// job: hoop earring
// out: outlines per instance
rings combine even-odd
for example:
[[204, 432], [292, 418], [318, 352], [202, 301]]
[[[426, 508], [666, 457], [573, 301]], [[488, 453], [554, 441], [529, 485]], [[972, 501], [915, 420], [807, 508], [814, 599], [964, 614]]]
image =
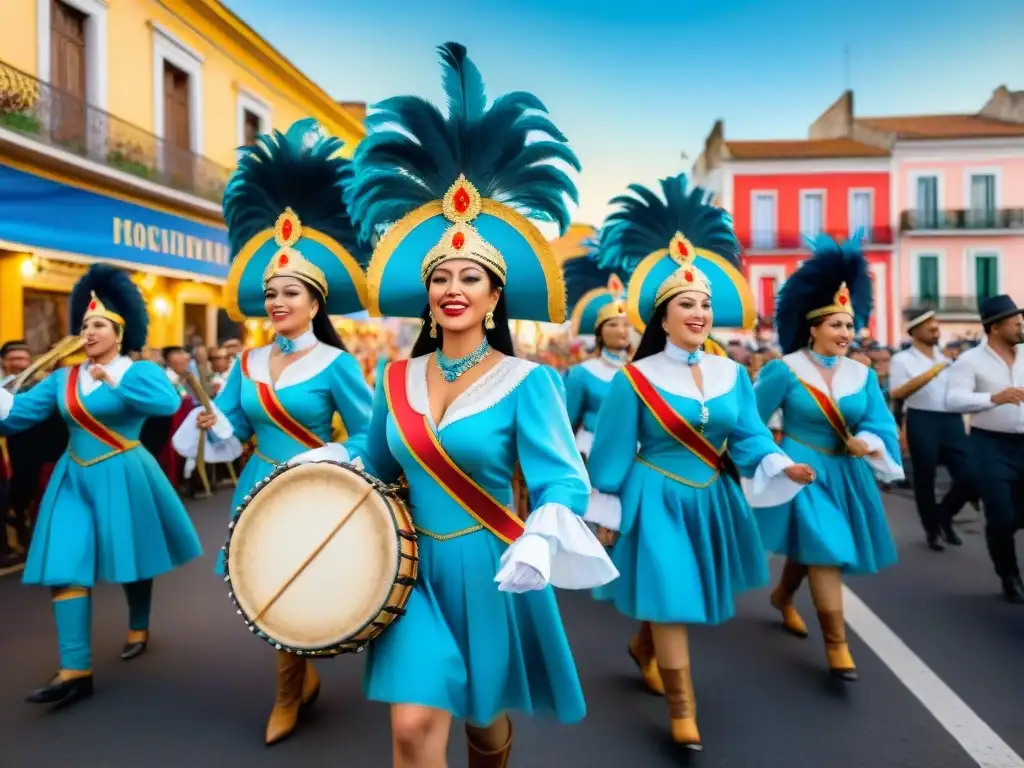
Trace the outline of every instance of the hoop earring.
[[489, 310], [485, 315], [484, 326], [485, 330], [493, 330], [495, 327], [493, 311]]
[[437, 338], [437, 327], [436, 320], [431, 313], [430, 320], [430, 329], [429, 334], [430, 338]]

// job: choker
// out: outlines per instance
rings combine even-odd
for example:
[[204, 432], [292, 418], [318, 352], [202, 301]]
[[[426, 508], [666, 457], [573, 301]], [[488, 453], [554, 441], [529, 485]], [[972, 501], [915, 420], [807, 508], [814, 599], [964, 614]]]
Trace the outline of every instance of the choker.
[[811, 357], [817, 364], [826, 369], [834, 369], [842, 358], [839, 356], [824, 356], [808, 348], [808, 352]]
[[626, 363], [629, 355], [628, 350], [624, 350], [620, 352], [615, 352], [605, 349], [601, 350], [600, 358], [606, 363], [614, 367], [619, 368], [623, 367]]
[[288, 355], [311, 348], [319, 342], [311, 328], [293, 340], [281, 335], [276, 335], [274, 340], [277, 347], [283, 354]]
[[446, 382], [451, 383], [455, 381], [482, 361], [491, 349], [485, 336], [478, 348], [464, 357], [456, 358], [451, 358], [445, 355], [439, 347], [435, 353], [435, 360]]
[[685, 363], [690, 366], [697, 365], [701, 362], [704, 352], [698, 349], [692, 352], [676, 346], [670, 341], [666, 341], [665, 353], [668, 358], [677, 362]]

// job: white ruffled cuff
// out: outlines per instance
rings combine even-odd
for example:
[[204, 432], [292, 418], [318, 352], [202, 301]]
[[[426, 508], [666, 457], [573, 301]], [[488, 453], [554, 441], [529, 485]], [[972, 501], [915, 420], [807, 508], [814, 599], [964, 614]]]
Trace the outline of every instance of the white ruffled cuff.
[[589, 456], [593, 445], [594, 437], [593, 433], [581, 427], [576, 434], [575, 439], [576, 446], [579, 452], [583, 455]]
[[753, 478], [743, 478], [741, 485], [750, 507], [773, 507], [787, 503], [793, 499], [805, 486], [792, 480], [785, 474], [785, 470], [794, 464], [793, 459], [782, 453], [768, 453], [758, 466]]
[[525, 565], [537, 571], [545, 585], [549, 583], [557, 588], [581, 590], [590, 589], [608, 584], [619, 576], [606, 551], [582, 519], [562, 504], [548, 503], [533, 511], [526, 522], [524, 533], [502, 555], [500, 569], [494, 580], [501, 583], [512, 577], [518, 565]]
[[295, 456], [287, 462], [288, 466], [327, 461], [350, 464], [361, 469], [363, 465], [361, 460], [358, 456], [353, 460], [344, 444], [331, 442], [317, 448], [306, 451]]
[[584, 522], [592, 523], [612, 531], [619, 531], [621, 526], [622, 512], [621, 503], [618, 495], [606, 494], [592, 489], [589, 505], [583, 518]]
[[773, 431], [782, 431], [783, 427], [783, 421], [782, 410], [778, 409], [772, 414], [767, 423], [768, 428]]
[[889, 455], [881, 438], [873, 433], [863, 431], [856, 434], [855, 438], [862, 440], [868, 447], [870, 453], [879, 452], [876, 456], [867, 455], [865, 458], [878, 480], [886, 485], [905, 479], [905, 473], [903, 467]]
[[[179, 455], [187, 459], [195, 458], [198, 449], [200, 430], [196, 423], [197, 417], [204, 409], [196, 406], [188, 415], [172, 437], [172, 446]], [[207, 462], [212, 461], [210, 450], [212, 446], [231, 443], [234, 437], [234, 432], [231, 423], [214, 403], [213, 410], [217, 417], [215, 425], [208, 432], [216, 438], [216, 442], [208, 440], [206, 446]]]
[[0, 388], [0, 420], [5, 420], [9, 415], [14, 403], [14, 396], [8, 391], [6, 389]]

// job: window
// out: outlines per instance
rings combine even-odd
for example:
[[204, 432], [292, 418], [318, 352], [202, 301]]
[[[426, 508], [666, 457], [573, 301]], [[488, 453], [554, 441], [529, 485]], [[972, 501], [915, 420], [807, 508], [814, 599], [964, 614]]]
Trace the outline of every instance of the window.
[[980, 254], [975, 257], [975, 293], [979, 303], [1000, 293], [999, 288], [998, 257], [994, 254]]
[[872, 193], [869, 189], [861, 191], [853, 191], [850, 198], [849, 219], [849, 237], [854, 238], [859, 232], [865, 242], [871, 242], [873, 212]]
[[800, 224], [802, 236], [806, 238], [814, 238], [823, 232], [824, 206], [824, 192], [801, 192]]
[[164, 146], [172, 148], [169, 153], [184, 157], [185, 153], [203, 155], [203, 88], [202, 65], [204, 60], [201, 55], [184, 44], [156, 22], [149, 22], [153, 33], [154, 79], [154, 133], [164, 142]]
[[244, 138], [244, 146], [253, 146], [256, 142], [257, 137], [265, 132], [261, 124], [261, 121], [259, 116], [247, 110], [243, 110], [243, 116]]
[[970, 208], [968, 214], [969, 225], [973, 228], [993, 228], [996, 223], [996, 177], [992, 174], [972, 174], [970, 178]]
[[917, 178], [916, 221], [917, 227], [923, 229], [939, 229], [938, 203], [938, 178], [934, 176], [922, 176]]
[[939, 257], [935, 255], [919, 255], [918, 260], [918, 296], [921, 302], [928, 303], [937, 303], [939, 299]]
[[752, 234], [752, 247], [756, 249], [774, 249], [776, 245], [776, 196], [771, 193], [755, 193], [753, 197]]
[[270, 107], [262, 99], [246, 90], [239, 88], [237, 99], [237, 138], [238, 146], [250, 146], [254, 145], [258, 136], [269, 133], [272, 127]]

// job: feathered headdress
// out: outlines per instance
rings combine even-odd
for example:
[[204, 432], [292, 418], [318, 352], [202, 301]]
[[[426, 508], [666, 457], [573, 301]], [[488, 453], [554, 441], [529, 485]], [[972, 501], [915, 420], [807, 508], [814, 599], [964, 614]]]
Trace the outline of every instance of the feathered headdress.
[[351, 162], [337, 155], [344, 145], [338, 138], [326, 137], [316, 120], [304, 119], [293, 124], [285, 134], [277, 131], [259, 137], [254, 146], [242, 148], [239, 163], [225, 191], [223, 205], [233, 259], [225, 287], [225, 301], [228, 314], [236, 321], [255, 316], [265, 316], [264, 297], [265, 283], [274, 276], [290, 275], [304, 281], [324, 294], [329, 315], [340, 315], [361, 311], [365, 305], [365, 281], [363, 270], [370, 254], [361, 246], [344, 199], [353, 175]]
[[825, 235], [820, 235], [808, 244], [813, 254], [786, 281], [780, 291], [776, 307], [776, 327], [780, 345], [786, 355], [807, 345], [810, 337], [810, 328], [814, 319], [837, 313], [850, 314], [854, 319], [855, 327], [859, 330], [868, 324], [873, 305], [872, 285], [867, 262], [862, 252], [859, 239], [840, 244]]
[[657, 307], [683, 291], [698, 291], [711, 295], [713, 285], [715, 320], [720, 326], [750, 328], [756, 323], [755, 305], [748, 283], [739, 269], [739, 247], [728, 212], [709, 203], [710, 193], [699, 186], [689, 186], [685, 173], [660, 181], [664, 201], [652, 191], [638, 184], [629, 185], [630, 194], [620, 195], [610, 202], [621, 207], [609, 216], [601, 238], [602, 258], [634, 266], [627, 296], [627, 309], [631, 323], [641, 333]]
[[70, 300], [72, 322], [78, 321], [79, 327], [90, 317], [102, 317], [114, 323], [120, 329], [122, 350], [126, 352], [138, 352], [146, 345], [149, 321], [145, 301], [140, 290], [124, 270], [105, 264], [93, 264], [73, 287]]
[[[482, 77], [461, 44], [447, 43], [439, 47], [443, 85], [447, 98], [447, 116], [426, 100], [411, 96], [395, 97], [376, 104], [366, 122], [370, 134], [360, 143], [355, 155], [356, 176], [348, 201], [364, 242], [379, 237], [367, 275], [370, 314], [418, 317], [426, 302], [426, 280], [438, 265], [449, 259], [469, 259], [487, 268], [503, 282], [508, 317], [556, 322], [565, 321], [565, 284], [550, 245], [528, 218], [557, 223], [564, 233], [570, 222], [566, 198], [577, 200], [576, 186], [564, 170], [549, 163], [559, 161], [578, 170], [580, 164], [537, 97], [522, 91], [499, 96], [488, 107]], [[546, 138], [527, 141], [538, 133]]]
[[600, 260], [599, 242], [592, 240], [583, 243], [588, 253], [568, 259], [562, 264], [573, 334], [597, 335], [602, 323], [616, 317], [626, 317], [625, 286], [622, 277], [629, 278], [624, 264], [617, 269], [609, 262]]

